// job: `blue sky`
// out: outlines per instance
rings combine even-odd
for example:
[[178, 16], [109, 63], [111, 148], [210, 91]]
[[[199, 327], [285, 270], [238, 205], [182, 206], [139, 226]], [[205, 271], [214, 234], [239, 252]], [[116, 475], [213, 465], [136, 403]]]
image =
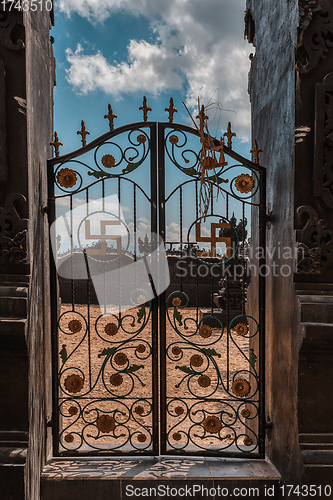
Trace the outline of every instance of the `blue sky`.
[[221, 111], [213, 121], [213, 108], [209, 120], [211, 134], [219, 137], [226, 127], [229, 120], [238, 136], [233, 147], [245, 156], [249, 156], [250, 142], [250, 106], [247, 91], [247, 78], [249, 67], [249, 54], [254, 48], [243, 40], [245, 0], [127, 0], [56, 0], [55, 26], [51, 34], [55, 37], [54, 52], [57, 61], [55, 99], [55, 127], [64, 146], [61, 150], [61, 155], [80, 146], [80, 138], [76, 133], [83, 118], [90, 133], [88, 141], [108, 131], [108, 121], [103, 119], [109, 102], [117, 115], [116, 126], [142, 120], [142, 114], [138, 109], [142, 104], [142, 98], [145, 94], [153, 111], [148, 115], [151, 121], [167, 121], [165, 110], [172, 95], [178, 111], [174, 121], [190, 124], [190, 120], [181, 102], [185, 101], [193, 113], [199, 96], [203, 104], [207, 104], [214, 94], [213, 100], [219, 100], [223, 107], [234, 112]]

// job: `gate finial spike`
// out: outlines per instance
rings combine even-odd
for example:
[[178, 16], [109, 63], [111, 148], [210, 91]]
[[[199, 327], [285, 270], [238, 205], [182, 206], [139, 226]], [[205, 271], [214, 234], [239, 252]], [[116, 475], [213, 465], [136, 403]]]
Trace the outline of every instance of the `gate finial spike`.
[[[198, 104], [198, 109], [199, 107], [198, 115], [195, 117], [200, 120], [200, 129], [204, 130], [203, 129], [204, 123], [209, 118], [206, 114], [205, 111], [205, 107], [203, 104], [200, 109], [200, 104]], [[199, 103], [199, 100], [198, 101]]]
[[173, 122], [174, 114], [175, 113], [179, 111], [174, 107], [173, 97], [170, 98], [170, 103], [168, 108], [165, 108], [165, 111], [169, 113], [169, 122], [171, 123]]
[[228, 140], [227, 145], [230, 148], [232, 148], [232, 137], [236, 137], [236, 133], [232, 132], [231, 126], [231, 122], [228, 122], [227, 132], [223, 135], [226, 136]]
[[147, 99], [145, 95], [143, 99], [143, 105], [138, 109], [143, 111], [144, 118], [144, 122], [147, 122], [148, 118], [148, 111], [152, 111], [152, 108], [149, 106], [147, 106]]
[[113, 112], [110, 102], [108, 105], [108, 114], [104, 115], [104, 118], [109, 120], [109, 123], [110, 131], [113, 131], [114, 129], [114, 119], [117, 118], [117, 115], [113, 113]]
[[259, 153], [263, 152], [263, 150], [259, 148], [258, 147], [256, 139], [255, 138], [253, 149], [250, 150], [250, 153], [253, 153], [255, 161], [255, 163], [259, 164]]
[[79, 131], [77, 131], [77, 135], [81, 135], [81, 140], [83, 148], [87, 144], [86, 137], [88, 135], [90, 135], [90, 132], [86, 130], [85, 123], [82, 119], [81, 126], [81, 130]]
[[59, 152], [59, 146], [63, 146], [63, 143], [59, 141], [57, 132], [55, 130], [54, 137], [54, 141], [49, 144], [54, 147], [55, 156], [58, 157], [59, 157], [60, 153]]

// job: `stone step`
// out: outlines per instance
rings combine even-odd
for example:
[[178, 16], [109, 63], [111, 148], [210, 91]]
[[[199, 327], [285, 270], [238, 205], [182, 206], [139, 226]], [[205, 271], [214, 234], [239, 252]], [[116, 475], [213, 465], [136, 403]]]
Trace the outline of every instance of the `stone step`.
[[27, 320], [26, 318], [16, 318], [0, 317], [0, 345], [13, 345], [25, 347], [26, 345], [25, 339], [25, 335]]
[[[154, 492], [169, 489], [169, 495], [165, 494], [165, 498], [188, 498], [197, 499], [230, 498], [236, 488], [244, 488], [243, 493], [251, 488], [248, 498], [265, 498], [268, 488], [271, 494], [270, 498], [279, 498], [280, 488], [280, 475], [274, 466], [267, 460], [234, 459], [179, 457], [158, 457], [154, 458], [130, 457], [123, 458], [109, 457], [88, 458], [86, 459], [70, 457], [52, 459], [47, 463], [42, 475], [42, 500], [72, 500], [78, 498], [85, 500], [96, 498], [117, 500], [129, 498], [140, 498], [140, 493], [131, 493], [138, 487], [146, 498], [161, 498]], [[192, 495], [188, 494], [184, 497], [185, 488], [191, 491]], [[148, 488], [147, 493], [142, 488]], [[223, 488], [224, 495], [220, 496]]]
[[18, 318], [26, 317], [27, 311], [27, 298], [20, 296], [0, 296], [0, 316]]
[[[321, 464], [319, 465], [305, 465], [304, 480], [305, 484], [309, 484], [322, 485], [322, 498], [331, 499], [333, 498], [333, 465], [326, 464]], [[331, 485], [331, 493], [330, 495], [328, 490], [327, 485]], [[328, 482], [328, 477], [330, 479]], [[324, 489], [326, 485], [326, 490]]]
[[301, 305], [301, 321], [308, 323], [329, 323], [333, 322], [333, 295], [298, 295]]
[[27, 287], [29, 284], [30, 276], [28, 275], [24, 275], [4, 274], [0, 274], [0, 285], [2, 286], [6, 286]]
[[25, 297], [26, 299], [28, 292], [28, 287], [26, 286], [20, 286], [4, 285], [0, 285], [0, 298], [3, 297]]

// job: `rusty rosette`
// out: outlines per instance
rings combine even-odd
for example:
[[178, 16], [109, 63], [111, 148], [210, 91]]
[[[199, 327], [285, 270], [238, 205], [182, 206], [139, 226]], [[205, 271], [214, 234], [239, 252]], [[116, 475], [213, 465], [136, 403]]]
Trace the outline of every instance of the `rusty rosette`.
[[139, 434], [138, 434], [137, 438], [140, 443], [142, 443], [146, 441], [147, 439], [146, 435], [141, 433]]
[[84, 381], [82, 377], [76, 374], [73, 374], [68, 376], [65, 380], [64, 385], [67, 391], [71, 393], [75, 394], [81, 391], [83, 387], [84, 383]]
[[190, 364], [195, 367], [200, 367], [203, 363], [203, 357], [198, 354], [194, 354], [190, 359]]
[[68, 326], [69, 330], [73, 333], [77, 333], [81, 331], [82, 327], [82, 325], [81, 321], [80, 321], [76, 319], [69, 321]]
[[178, 356], [182, 353], [182, 349], [181, 351], [180, 347], [176, 346], [173, 346], [171, 350], [173, 355]]
[[71, 434], [67, 434], [64, 439], [67, 443], [72, 443], [74, 440], [74, 436]]
[[118, 325], [112, 322], [111, 322], [107, 324], [104, 329], [106, 334], [109, 336], [113, 336], [117, 334], [118, 330]]
[[139, 344], [136, 349], [136, 352], [140, 353], [144, 353], [146, 350], [146, 346], [143, 344]]
[[123, 382], [123, 378], [121, 374], [119, 373], [115, 373], [110, 376], [110, 383], [114, 386], [120, 386]]
[[137, 297], [136, 301], [138, 305], [142, 305], [146, 303], [148, 300], [146, 296], [142, 294]]
[[180, 441], [181, 439], [181, 434], [179, 432], [175, 432], [172, 436], [175, 441]]
[[254, 181], [253, 177], [248, 174], [241, 174], [236, 178], [235, 182], [235, 186], [238, 191], [244, 194], [246, 194], [252, 191], [254, 187]]
[[139, 144], [142, 144], [146, 142], [146, 136], [142, 134], [141, 134], [137, 136], [137, 140]]
[[253, 444], [253, 440], [248, 436], [245, 437], [243, 442], [245, 446], [251, 446]]
[[201, 325], [199, 328], [199, 335], [204, 338], [209, 338], [212, 334], [212, 330], [210, 326], [206, 325]]
[[203, 426], [206, 431], [210, 433], [218, 433], [222, 428], [222, 423], [220, 419], [216, 416], [215, 415], [211, 415], [207, 417], [206, 417], [204, 421], [203, 422]]
[[235, 332], [240, 336], [246, 336], [248, 333], [248, 325], [244, 323], [238, 323], [234, 328]]
[[135, 413], [139, 415], [142, 415], [144, 413], [144, 409], [143, 406], [139, 405], [134, 409], [134, 411]]
[[180, 307], [181, 305], [181, 299], [177, 297], [175, 297], [172, 301], [172, 305], [175, 307]]
[[233, 382], [232, 386], [232, 390], [235, 395], [239, 397], [247, 397], [251, 390], [251, 386], [249, 382], [247, 380], [243, 379], [238, 379]]
[[77, 414], [78, 412], [78, 408], [74, 406], [71, 406], [68, 411], [71, 416], [73, 416]]
[[210, 386], [211, 382], [211, 380], [209, 376], [205, 375], [200, 375], [200, 377], [198, 379], [198, 384], [202, 387], [206, 388], [206, 387]]
[[109, 154], [107, 154], [103, 156], [101, 161], [104, 167], [106, 168], [110, 168], [114, 167], [116, 162], [115, 163], [115, 158], [111, 155]]
[[119, 365], [124, 365], [128, 362], [128, 358], [126, 354], [122, 352], [118, 352], [114, 357], [114, 361]]
[[77, 176], [75, 172], [71, 169], [67, 168], [63, 168], [58, 172], [57, 177], [57, 181], [60, 186], [65, 188], [66, 189], [71, 188], [76, 184], [77, 180]]
[[169, 139], [169, 142], [174, 145], [178, 143], [179, 142], [179, 138], [175, 135], [171, 135]]
[[245, 410], [244, 408], [241, 412], [241, 414], [244, 418], [248, 418], [252, 415], [251, 414], [250, 410], [245, 408]]
[[97, 419], [96, 424], [97, 427], [100, 432], [105, 433], [109, 433], [113, 431], [115, 429], [116, 425], [114, 418], [108, 415], [103, 415]]
[[184, 413], [184, 409], [181, 407], [179, 406], [174, 409], [176, 410], [174, 410], [176, 415], [179, 416], [183, 414]]

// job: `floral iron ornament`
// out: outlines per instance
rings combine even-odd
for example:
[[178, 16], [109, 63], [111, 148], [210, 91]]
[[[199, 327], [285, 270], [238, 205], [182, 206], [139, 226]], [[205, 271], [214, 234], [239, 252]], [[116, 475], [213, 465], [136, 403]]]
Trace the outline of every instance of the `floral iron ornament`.
[[236, 178], [235, 182], [235, 186], [238, 191], [243, 194], [246, 194], [252, 191], [255, 185], [253, 177], [248, 174], [241, 174]]
[[77, 176], [75, 172], [71, 169], [67, 168], [63, 168], [58, 172], [57, 177], [57, 181], [61, 187], [66, 188], [64, 189], [72, 188], [77, 182]]
[[220, 141], [218, 141], [210, 135], [207, 123], [208, 117], [206, 114], [204, 105], [200, 105], [200, 100], [198, 97], [198, 114], [196, 118], [199, 119], [199, 127], [198, 127], [184, 102], [182, 103], [186, 109], [200, 136], [201, 150], [198, 162], [197, 172], [200, 180], [199, 208], [201, 218], [205, 221], [211, 202], [213, 186], [216, 185], [219, 193], [220, 188], [219, 183], [228, 183], [228, 180], [221, 178], [217, 172], [224, 168], [228, 164], [225, 160], [224, 153], [224, 137], [221, 137]]

